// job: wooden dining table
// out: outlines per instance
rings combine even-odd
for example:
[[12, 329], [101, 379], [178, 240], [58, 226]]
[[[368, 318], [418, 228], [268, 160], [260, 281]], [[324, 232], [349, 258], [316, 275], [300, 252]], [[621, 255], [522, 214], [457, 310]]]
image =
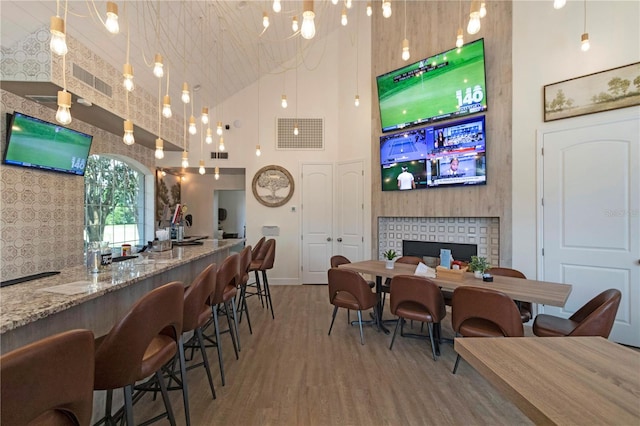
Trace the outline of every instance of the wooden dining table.
[[472, 366], [537, 425], [640, 425], [640, 351], [628, 348], [601, 337], [565, 337], [475, 338], [455, 338], [455, 350]]
[[[472, 273], [468, 272], [463, 274], [462, 280], [458, 281], [438, 277], [430, 279], [443, 289], [452, 291], [461, 286], [473, 286], [486, 288], [505, 293], [513, 299], [520, 301], [562, 307], [564, 306], [571, 292], [572, 286], [567, 284], [501, 276], [493, 276], [493, 282], [485, 282], [481, 279], [476, 279]], [[397, 275], [413, 275], [416, 269], [416, 265], [395, 263], [393, 269], [385, 269], [385, 261], [368, 260], [340, 265], [340, 268], [352, 270], [357, 272], [376, 276], [376, 291], [381, 292], [382, 278], [392, 278]]]

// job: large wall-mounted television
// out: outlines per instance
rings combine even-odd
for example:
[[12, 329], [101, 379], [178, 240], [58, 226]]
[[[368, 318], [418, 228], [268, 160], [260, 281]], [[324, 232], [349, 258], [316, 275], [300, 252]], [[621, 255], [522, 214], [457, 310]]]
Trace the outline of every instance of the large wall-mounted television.
[[427, 127], [407, 129], [405, 131], [382, 135], [380, 139], [380, 158], [382, 190], [387, 191], [419, 189], [465, 185], [486, 185], [486, 138], [485, 115]]
[[484, 40], [480, 39], [459, 47], [421, 60], [377, 77], [377, 86], [382, 132], [390, 131], [473, 114], [487, 110], [485, 70]]
[[3, 163], [9, 165], [34, 168], [83, 176], [91, 146], [93, 137], [87, 134], [17, 112], [8, 115], [7, 142], [4, 153]]

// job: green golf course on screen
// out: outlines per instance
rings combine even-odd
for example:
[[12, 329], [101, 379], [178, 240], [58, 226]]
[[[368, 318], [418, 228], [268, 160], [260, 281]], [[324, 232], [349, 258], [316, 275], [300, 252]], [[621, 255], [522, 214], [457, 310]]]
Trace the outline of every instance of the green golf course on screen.
[[461, 47], [439, 54], [377, 77], [378, 93], [382, 128], [382, 132], [454, 117], [458, 117], [483, 111], [487, 109], [485, 82], [484, 47], [483, 38]]

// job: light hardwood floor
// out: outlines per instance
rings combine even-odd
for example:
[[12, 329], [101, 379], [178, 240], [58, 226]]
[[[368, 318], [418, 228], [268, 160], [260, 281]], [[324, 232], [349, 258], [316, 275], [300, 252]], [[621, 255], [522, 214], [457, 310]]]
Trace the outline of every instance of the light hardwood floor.
[[[360, 344], [358, 327], [347, 325], [346, 312], [340, 308], [331, 336], [327, 335], [333, 306], [328, 303], [328, 291], [326, 286], [301, 285], [297, 286], [272, 286], [275, 321], [255, 296], [248, 300], [254, 335], [249, 334], [245, 318], [240, 325], [242, 349], [239, 360], [235, 359], [228, 333], [222, 336], [225, 363], [226, 387], [221, 385], [215, 347], [208, 350], [217, 396], [215, 401], [211, 397], [203, 368], [196, 368], [188, 373], [192, 425], [369, 425], [500, 425], [533, 424], [513, 404], [505, 399], [469, 365], [462, 361], [456, 375], [450, 374], [456, 355], [451, 344], [442, 344], [440, 357], [434, 363], [428, 341], [398, 337], [391, 352], [389, 348], [391, 336], [365, 326], [365, 346]], [[145, 396], [134, 408], [137, 422], [163, 410], [161, 399]], [[170, 393], [178, 424], [185, 424], [183, 406], [180, 391]], [[450, 321], [448, 317], [443, 326], [443, 336], [451, 337]], [[392, 319], [387, 305], [384, 318]], [[169, 424], [165, 419], [157, 424]]]

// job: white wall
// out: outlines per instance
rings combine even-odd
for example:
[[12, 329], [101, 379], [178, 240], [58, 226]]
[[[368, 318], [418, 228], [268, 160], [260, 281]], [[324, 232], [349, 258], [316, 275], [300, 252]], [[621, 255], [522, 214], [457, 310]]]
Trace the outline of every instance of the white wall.
[[571, 126], [573, 119], [567, 119], [549, 123], [543, 123], [543, 86], [568, 79], [640, 61], [640, 1], [596, 1], [588, 0], [587, 5], [587, 28], [592, 48], [587, 52], [580, 51], [580, 37], [583, 32], [584, 1], [569, 1], [563, 9], [554, 10], [551, 1], [514, 1], [513, 6], [513, 203], [513, 267], [522, 271], [528, 277], [536, 277], [537, 240], [536, 217], [537, 202], [536, 185], [540, 177], [536, 175], [536, 164], [538, 156], [536, 149], [536, 132], [543, 131], [551, 126]]
[[[309, 42], [300, 40], [305, 60], [297, 69], [297, 97], [295, 67], [285, 73], [275, 72], [223, 102], [224, 106], [209, 112], [216, 117], [222, 116], [223, 123], [230, 125], [230, 129], [224, 132], [225, 143], [229, 156], [229, 160], [210, 160], [209, 152], [216, 149], [217, 141], [213, 146], [205, 145], [203, 156], [199, 141], [193, 140], [190, 151], [190, 163], [193, 167], [204, 156], [206, 167], [246, 168], [246, 181], [243, 187], [226, 189], [246, 189], [246, 203], [247, 244], [254, 244], [262, 235], [262, 225], [279, 225], [275, 266], [269, 275], [270, 282], [276, 284], [300, 284], [300, 208], [292, 213], [291, 206], [300, 207], [300, 171], [302, 162], [334, 162], [363, 159], [365, 167], [365, 218], [370, 216], [370, 178], [370, 146], [372, 142], [370, 130], [371, 93], [370, 64], [370, 20], [364, 16], [359, 19], [358, 54], [356, 55], [355, 24], [340, 28], [324, 40], [313, 41], [313, 48], [309, 49]], [[275, 149], [276, 136], [275, 123], [277, 118], [296, 118], [296, 103], [298, 118], [324, 118], [325, 149], [313, 151], [284, 151]], [[259, 168], [271, 164], [282, 166], [294, 176], [295, 189], [292, 199], [284, 206], [273, 208], [264, 207], [255, 200], [251, 187], [252, 179]], [[213, 208], [214, 198], [210, 190], [214, 182], [207, 174], [207, 178], [194, 177], [193, 184], [185, 183], [183, 187], [183, 201], [189, 204], [196, 225], [189, 231], [193, 235], [212, 235], [213, 229], [202, 229], [200, 217]], [[164, 160], [157, 162], [163, 166], [180, 166], [180, 153], [166, 153]], [[365, 221], [365, 254], [371, 250], [371, 232], [369, 221]], [[279, 106], [284, 84], [289, 105], [286, 110]], [[353, 105], [357, 77], [361, 102], [358, 108]], [[262, 156], [255, 157], [255, 144], [261, 144]], [[356, 76], [356, 56], [358, 64]]]

